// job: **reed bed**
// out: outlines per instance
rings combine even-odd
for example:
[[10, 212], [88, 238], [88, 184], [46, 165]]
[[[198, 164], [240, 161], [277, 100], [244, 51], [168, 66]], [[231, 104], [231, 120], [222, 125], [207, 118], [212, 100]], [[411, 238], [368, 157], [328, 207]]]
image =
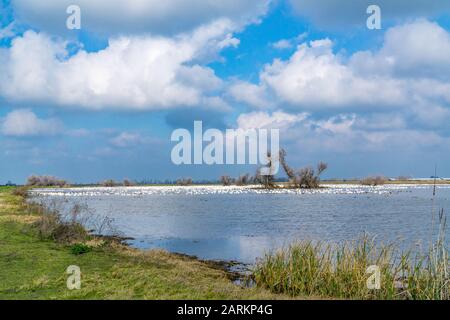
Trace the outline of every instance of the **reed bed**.
[[[267, 254], [263, 259], [256, 264], [253, 276], [257, 285], [266, 288], [275, 293], [287, 294], [291, 296], [332, 298], [343, 299], [397, 299], [420, 300], [449, 300], [450, 296], [449, 260], [448, 250], [445, 240], [445, 218], [442, 211], [440, 215], [441, 222], [436, 240], [425, 253], [416, 253], [412, 250], [405, 252], [401, 250], [394, 244], [385, 245], [376, 243], [375, 239], [365, 235], [358, 240], [337, 244], [309, 241], [295, 243], [279, 251]], [[379, 272], [380, 285], [378, 290], [368, 285], [368, 280], [371, 276], [374, 269], [369, 266], [375, 266]]]

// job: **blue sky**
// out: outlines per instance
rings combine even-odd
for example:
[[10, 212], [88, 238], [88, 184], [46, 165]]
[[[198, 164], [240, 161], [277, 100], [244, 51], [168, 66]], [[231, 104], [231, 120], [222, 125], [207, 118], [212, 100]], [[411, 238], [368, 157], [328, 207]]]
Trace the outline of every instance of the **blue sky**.
[[[304, 0], [233, 0], [212, 2], [199, 0], [138, 1], [38, 0], [0, 0], [0, 184], [8, 181], [23, 182], [30, 174], [47, 174], [62, 177], [74, 182], [94, 182], [106, 179], [174, 179], [188, 176], [198, 179], [214, 179], [223, 174], [235, 175], [256, 170], [251, 166], [174, 166], [170, 159], [172, 131], [177, 128], [192, 128], [194, 120], [202, 120], [205, 127], [222, 129], [258, 127], [280, 129], [281, 145], [288, 151], [288, 159], [293, 167], [302, 167], [322, 160], [330, 163], [326, 177], [362, 177], [370, 174], [432, 176], [436, 163], [441, 176], [450, 176], [450, 5], [446, 0], [427, 1], [423, 0], [378, 0], [382, 15], [382, 30], [368, 30], [366, 7], [374, 1]], [[81, 8], [81, 30], [68, 30], [66, 7], [75, 3]]]

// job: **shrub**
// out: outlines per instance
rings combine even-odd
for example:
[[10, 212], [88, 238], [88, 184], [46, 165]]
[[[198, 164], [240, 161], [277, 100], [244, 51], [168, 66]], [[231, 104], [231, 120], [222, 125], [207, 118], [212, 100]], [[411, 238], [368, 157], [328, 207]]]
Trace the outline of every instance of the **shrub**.
[[183, 179], [178, 179], [176, 182], [177, 185], [182, 186], [189, 186], [193, 184], [193, 182], [192, 178], [181, 178]]
[[76, 243], [70, 247], [71, 253], [75, 255], [79, 255], [87, 253], [93, 250], [92, 249], [92, 248], [85, 244], [81, 243]]
[[239, 176], [236, 180], [236, 185], [241, 186], [249, 184], [249, 183], [251, 180], [249, 174], [247, 174]]
[[233, 179], [229, 176], [222, 176], [221, 175], [220, 180], [223, 186], [229, 186], [233, 183]]
[[382, 176], [374, 176], [370, 177], [367, 177], [361, 180], [361, 184], [363, 185], [370, 186], [374, 186], [383, 185], [387, 182], [387, 178], [386, 178]]
[[13, 195], [18, 196], [25, 198], [28, 196], [28, 192], [29, 188], [25, 187], [16, 187], [18, 188], [14, 188], [12, 192]]
[[135, 184], [135, 183], [128, 179], [124, 179], [123, 184], [123, 186], [127, 187], [132, 186], [136, 185]]
[[110, 179], [106, 180], [101, 183], [102, 186], [107, 187], [113, 187], [117, 185], [117, 184], [114, 180]]
[[275, 176], [273, 175], [262, 175], [261, 172], [261, 168], [258, 168], [254, 178], [253, 179], [255, 183], [259, 183], [260, 184], [266, 189], [272, 189], [276, 188], [275, 180]]
[[27, 186], [42, 187], [49, 187], [54, 186], [63, 187], [67, 185], [67, 181], [62, 179], [57, 178], [52, 176], [39, 176], [33, 175], [27, 178]]
[[39, 237], [43, 240], [51, 239], [59, 242], [68, 243], [75, 241], [82, 241], [88, 239], [88, 233], [81, 223], [74, 221], [63, 221], [60, 214], [56, 212], [44, 213], [39, 220], [34, 223], [34, 225], [38, 232]]

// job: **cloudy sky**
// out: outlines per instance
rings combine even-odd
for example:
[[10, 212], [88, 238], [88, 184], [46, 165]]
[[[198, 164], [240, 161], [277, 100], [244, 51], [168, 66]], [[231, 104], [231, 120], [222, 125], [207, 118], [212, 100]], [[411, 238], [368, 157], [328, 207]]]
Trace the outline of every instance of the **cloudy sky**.
[[[441, 176], [450, 176], [450, 1], [446, 0], [348, 0], [228, 0], [218, 1], [196, 0], [0, 0], [0, 184], [8, 181], [23, 182], [29, 174], [49, 174], [65, 178], [73, 182], [94, 182], [108, 178], [121, 179], [173, 179], [184, 176], [200, 179], [211, 179], [223, 174], [237, 175], [256, 168], [245, 166], [174, 166], [170, 160], [172, 130], [179, 128], [193, 128], [193, 120], [202, 120], [206, 128], [278, 128], [292, 167], [301, 167], [322, 160], [329, 163], [328, 177], [360, 177], [373, 174], [423, 176], [432, 175], [436, 163]], [[382, 11], [382, 30], [368, 30], [366, 7], [376, 2]], [[81, 7], [81, 30], [66, 29], [67, 7], [73, 3]]]

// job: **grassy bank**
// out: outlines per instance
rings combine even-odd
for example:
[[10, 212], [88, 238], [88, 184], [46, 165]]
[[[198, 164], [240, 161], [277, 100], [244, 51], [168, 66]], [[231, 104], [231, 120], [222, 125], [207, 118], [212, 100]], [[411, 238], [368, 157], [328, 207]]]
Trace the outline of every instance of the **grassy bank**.
[[[131, 249], [113, 242], [94, 239], [87, 241], [92, 251], [79, 255], [73, 254], [71, 245], [57, 242], [53, 240], [42, 240], [34, 226], [42, 217], [42, 212], [34, 207], [26, 205], [23, 198], [12, 193], [14, 188], [1, 187], [0, 192], [0, 299], [254, 299], [263, 299], [284, 298], [285, 296], [272, 294], [263, 289], [238, 287], [232, 283], [225, 272], [211, 267], [206, 264], [187, 257], [182, 257], [161, 251], [142, 251]], [[68, 290], [66, 286], [67, 277], [66, 270], [69, 265], [76, 265], [80, 267], [82, 275], [81, 290]]]

